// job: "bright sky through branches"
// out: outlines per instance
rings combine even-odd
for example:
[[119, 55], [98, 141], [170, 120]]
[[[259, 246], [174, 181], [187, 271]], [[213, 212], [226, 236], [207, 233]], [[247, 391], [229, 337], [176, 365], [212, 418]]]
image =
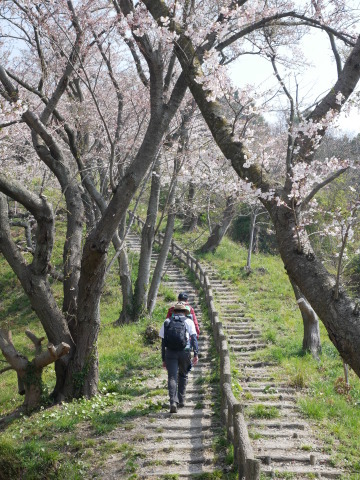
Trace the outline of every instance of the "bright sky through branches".
[[[337, 76], [336, 66], [327, 36], [322, 32], [313, 30], [312, 35], [305, 37], [302, 41], [303, 50], [309, 65], [300, 68], [296, 74], [296, 81], [299, 87], [299, 100], [301, 104], [301, 109], [310, 105], [322, 98], [335, 83]], [[230, 66], [231, 77], [237, 87], [243, 87], [247, 85], [254, 85], [258, 91], [279, 85], [272, 70], [271, 63], [258, 55], [243, 55]], [[354, 105], [348, 113], [342, 112], [340, 118], [339, 125], [342, 131], [350, 136], [354, 136], [360, 133], [360, 109]], [[287, 87], [295, 98], [295, 75], [280, 65], [278, 67]], [[269, 120], [275, 118], [280, 109], [285, 110], [288, 105], [284, 97], [280, 105], [277, 97], [274, 105], [274, 113], [266, 115]]]

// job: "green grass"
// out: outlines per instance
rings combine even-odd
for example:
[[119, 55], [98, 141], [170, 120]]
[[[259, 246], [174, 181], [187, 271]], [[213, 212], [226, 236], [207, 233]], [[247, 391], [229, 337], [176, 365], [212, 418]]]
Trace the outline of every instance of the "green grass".
[[256, 405], [250, 409], [248, 415], [252, 418], [271, 419], [278, 418], [280, 415], [280, 411], [275, 407], [271, 406], [271, 407], [260, 404]]

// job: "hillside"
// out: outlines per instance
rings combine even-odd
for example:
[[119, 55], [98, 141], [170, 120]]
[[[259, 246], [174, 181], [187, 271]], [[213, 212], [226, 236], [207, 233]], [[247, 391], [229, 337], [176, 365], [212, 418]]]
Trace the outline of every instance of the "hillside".
[[[144, 318], [138, 324], [115, 327], [113, 323], [119, 312], [116, 275], [112, 275], [103, 294], [101, 307], [102, 325], [99, 339], [100, 394], [92, 400], [82, 400], [61, 406], [50, 407], [45, 394], [43, 409], [29, 417], [12, 420], [1, 427], [0, 450], [0, 478], [102, 478], [100, 473], [112, 455], [120, 455], [127, 467], [128, 478], [137, 478], [136, 474], [139, 456], [134, 446], [126, 442], [126, 432], [131, 431], [144, 415], [166, 409], [166, 382], [155, 380], [162, 378], [159, 344], [152, 345], [146, 342], [144, 333], [149, 323], [156, 329], [160, 327], [168, 305], [175, 301], [176, 295], [165, 282], [162, 286], [158, 305], [152, 319]], [[360, 381], [350, 372], [350, 387], [344, 385], [342, 365], [336, 351], [321, 329], [323, 352], [319, 362], [301, 352], [302, 334], [301, 318], [283, 268], [277, 257], [262, 255], [253, 256], [253, 273], [248, 276], [242, 267], [246, 261], [246, 252], [226, 238], [215, 255], [204, 255], [200, 262], [211, 264], [223, 279], [231, 282], [247, 314], [259, 328], [267, 350], [261, 354], [261, 359], [281, 365], [279, 382], [286, 382], [301, 393], [298, 403], [304, 415], [313, 423], [335, 466], [354, 472], [345, 478], [359, 479], [360, 467], [358, 448], [360, 425]], [[31, 348], [23, 332], [26, 327], [40, 335], [41, 329], [17, 283], [6, 264], [1, 260], [0, 269], [3, 295], [0, 314], [1, 327], [12, 329], [15, 346], [25, 354], [30, 354]], [[0, 411], [3, 419], [22, 403], [16, 392], [16, 378], [12, 371], [0, 375]], [[54, 381], [51, 366], [44, 377], [46, 392], [50, 391]], [[216, 447], [223, 455], [231, 455], [220, 436], [216, 440]], [[241, 396], [240, 373], [233, 368], [234, 387]], [[123, 437], [114, 441], [109, 433], [118, 429], [122, 424]], [[233, 474], [229, 471], [225, 477], [230, 479]], [[223, 305], [217, 305], [220, 312]], [[206, 310], [203, 317], [206, 324]]]

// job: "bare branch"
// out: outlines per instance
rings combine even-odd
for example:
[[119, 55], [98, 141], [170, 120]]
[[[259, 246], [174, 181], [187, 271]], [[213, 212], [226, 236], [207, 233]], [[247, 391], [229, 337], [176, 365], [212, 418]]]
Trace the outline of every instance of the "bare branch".
[[342, 64], [341, 59], [336, 46], [335, 39], [333, 34], [328, 32], [328, 34], [330, 41], [331, 46], [334, 56], [336, 62], [338, 77], [340, 76], [342, 68]]
[[347, 167], [342, 169], [341, 169], [330, 176], [322, 182], [316, 185], [303, 201], [301, 204], [301, 210], [304, 210], [305, 208], [320, 189], [324, 187], [340, 176], [342, 174], [349, 168]]
[[6, 331], [0, 328], [0, 348], [5, 358], [11, 366], [11, 367], [17, 371], [25, 370], [26, 366], [28, 363], [28, 359], [17, 351], [13, 345], [11, 331]]
[[331, 34], [341, 40], [347, 45], [354, 47], [356, 39], [347, 34], [343, 34], [328, 26], [318, 21], [304, 15], [298, 14], [294, 11], [289, 11], [264, 18], [259, 21], [254, 23], [243, 29], [217, 45], [216, 48], [219, 52], [241, 38], [274, 22], [279, 19], [288, 17], [302, 19], [306, 25], [323, 30], [329, 34]]
[[23, 123], [23, 120], [13, 120], [15, 121], [11, 121], [6, 123], [0, 124], [0, 129], [5, 128], [12, 125], [20, 123]]
[[35, 357], [33, 361], [34, 365], [38, 368], [43, 368], [48, 365], [54, 362], [65, 355], [70, 351], [70, 346], [62, 341], [59, 345], [55, 346], [53, 344], [49, 344], [46, 351]]

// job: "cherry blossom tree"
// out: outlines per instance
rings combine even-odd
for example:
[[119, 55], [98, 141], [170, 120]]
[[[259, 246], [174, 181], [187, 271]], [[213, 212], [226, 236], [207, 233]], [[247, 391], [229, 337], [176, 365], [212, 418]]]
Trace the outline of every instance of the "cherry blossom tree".
[[[2, 253], [16, 274], [44, 328], [49, 341], [56, 346], [64, 342], [70, 347], [69, 353], [55, 361], [57, 381], [54, 393], [56, 399], [95, 394], [97, 390], [98, 372], [97, 340], [100, 324], [99, 304], [106, 271], [109, 245], [118, 233], [118, 228], [137, 189], [157, 157], [163, 137], [182, 100], [187, 87], [184, 73], [177, 74], [166, 46], [171, 45], [173, 34], [164, 34], [160, 40], [150, 31], [159, 27], [152, 21], [140, 28], [131, 5], [124, 2], [73, 2], [60, 0], [52, 2], [24, 2], [3, 2], [0, 7], [1, 17], [6, 23], [2, 30], [4, 63], [0, 68], [0, 90], [5, 120], [0, 124], [5, 131], [2, 139], [5, 144], [17, 131], [31, 154], [25, 162], [36, 160], [60, 185], [65, 206], [67, 228], [63, 254], [64, 292], [63, 309], [58, 308], [49, 280], [56, 219], [52, 206], [42, 192], [32, 191], [33, 182], [16, 180], [12, 169], [15, 165], [14, 157], [10, 153], [8, 163], [0, 178], [0, 191], [23, 206], [36, 220], [36, 240], [33, 254], [30, 260], [23, 255], [12, 239], [6, 201], [2, 199], [0, 247]], [[115, 72], [107, 60], [111, 54], [102, 39], [115, 35], [123, 56], [119, 66], [136, 73], [147, 95], [148, 114], [139, 111], [135, 122], [124, 133], [123, 139], [126, 146], [121, 144], [120, 130], [126, 124], [127, 112], [136, 104], [130, 91], [126, 99], [127, 84], [121, 84], [121, 68]], [[21, 43], [16, 52], [10, 52], [14, 35]], [[86, 216], [88, 228], [85, 239], [82, 234]], [[98, 161], [106, 152], [107, 163]], [[110, 106], [115, 97], [115, 113]], [[105, 69], [107, 81], [101, 82]], [[133, 139], [126, 145], [126, 138]]]
[[[239, 176], [250, 182], [269, 213], [274, 224], [280, 253], [289, 276], [299, 288], [324, 324], [332, 341], [345, 361], [360, 375], [360, 324], [354, 303], [342, 289], [337, 299], [335, 293], [336, 278], [328, 272], [319, 258], [315, 255], [305, 229], [300, 228], [302, 215], [318, 190], [337, 176], [346, 167], [334, 160], [320, 166], [314, 159], [315, 152], [331, 123], [335, 120], [355, 89], [359, 80], [360, 40], [354, 27], [356, 20], [353, 10], [336, 1], [326, 2], [306, 2], [300, 6], [291, 3], [255, 2], [210, 2], [202, 16], [194, 3], [186, 2], [169, 7], [165, 2], [142, 0], [150, 13], [162, 27], [166, 26], [177, 35], [174, 45], [177, 57], [186, 75], [189, 87], [216, 142]], [[231, 119], [218, 99], [231, 79], [226, 73], [226, 63], [228, 59], [239, 55], [252, 43], [261, 53], [272, 57], [278, 43], [300, 47], [299, 39], [312, 28], [321, 29], [335, 45], [341, 41], [344, 46], [344, 64], [334, 47], [335, 58], [334, 63], [338, 73], [338, 78], [333, 85], [329, 85], [328, 93], [309, 109], [305, 117], [295, 124], [289, 124], [289, 133], [283, 157], [283, 175], [274, 182], [253, 153], [250, 146], [233, 131]], [[306, 181], [307, 190], [300, 193]], [[312, 172], [310, 182], [307, 172]], [[291, 63], [288, 57], [287, 62], [290, 67]]]

